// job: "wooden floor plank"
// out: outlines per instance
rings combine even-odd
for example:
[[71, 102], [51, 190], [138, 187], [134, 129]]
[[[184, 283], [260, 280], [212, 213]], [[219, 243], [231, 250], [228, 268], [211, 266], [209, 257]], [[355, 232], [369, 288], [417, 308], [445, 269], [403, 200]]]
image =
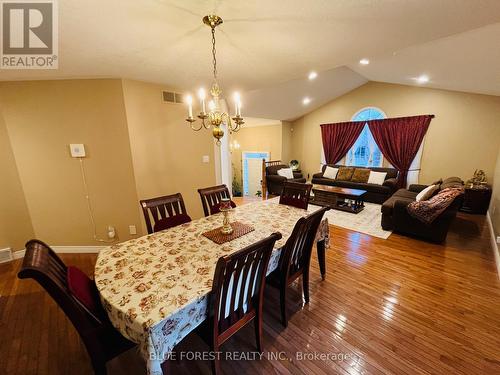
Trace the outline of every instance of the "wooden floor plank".
[[[290, 325], [285, 329], [280, 324], [278, 292], [270, 286], [266, 287], [264, 319], [264, 358], [260, 361], [223, 361], [222, 367], [225, 373], [300, 374], [304, 373], [325, 374], [500, 374], [500, 284], [497, 276], [485, 217], [459, 214], [444, 245], [431, 244], [395, 234], [384, 240], [334, 226], [330, 226], [331, 246], [326, 255], [327, 279], [321, 281], [315, 253], [311, 265], [311, 302], [307, 305], [302, 303], [300, 282], [292, 285], [289, 302]], [[39, 286], [30, 281], [16, 279], [16, 273], [21, 263], [17, 260], [0, 266], [0, 372], [7, 374], [92, 374], [87, 354], [76, 332], [62, 312]], [[109, 374], [143, 374], [146, 366], [136, 350], [132, 349], [109, 364]], [[253, 327], [251, 323], [223, 346], [223, 352], [256, 350]], [[210, 362], [178, 360], [168, 364], [170, 374], [211, 373]], [[92, 275], [96, 254], [63, 254], [62, 259]], [[176, 348], [176, 352], [209, 350], [202, 340], [192, 333]], [[326, 354], [343, 353], [349, 355], [348, 359], [297, 360], [297, 352]], [[268, 358], [269, 353], [281, 353], [281, 358]]]

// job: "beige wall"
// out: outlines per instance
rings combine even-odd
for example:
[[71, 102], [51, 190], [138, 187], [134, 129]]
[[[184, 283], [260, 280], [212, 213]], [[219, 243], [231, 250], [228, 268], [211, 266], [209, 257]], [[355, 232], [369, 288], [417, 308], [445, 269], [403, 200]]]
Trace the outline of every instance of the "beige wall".
[[294, 157], [293, 158], [292, 142], [292, 123], [290, 122], [283, 121], [282, 124], [282, 153], [281, 158], [287, 165]]
[[[123, 93], [125, 103], [137, 192], [139, 199], [143, 199], [180, 192], [183, 196], [189, 215], [194, 219], [203, 216], [202, 208], [197, 188], [212, 186], [215, 184], [214, 147], [214, 141], [209, 130], [193, 131], [185, 121], [186, 109], [184, 105], [162, 102], [162, 90], [168, 89], [159, 85], [149, 83], [127, 80], [123, 80]], [[209, 163], [202, 163], [202, 155], [207, 155], [211, 158]], [[143, 231], [145, 227], [143, 222]]]
[[239, 181], [242, 187], [242, 152], [247, 151], [255, 151], [270, 152], [270, 156], [271, 160], [280, 160], [282, 157], [282, 127], [281, 123], [276, 125], [264, 126], [244, 127], [236, 133], [233, 133], [232, 139], [237, 141], [241, 146], [239, 150], [234, 150], [231, 155], [233, 167], [233, 176]]
[[[496, 160], [496, 166], [494, 172], [494, 178], [493, 191], [489, 211], [493, 226], [496, 236], [500, 236], [500, 147]], [[500, 275], [500, 269], [499, 272]]]
[[0, 185], [0, 249], [8, 247], [15, 251], [23, 249], [26, 241], [34, 237], [34, 233], [24, 194], [18, 172], [2, 113], [0, 111], [0, 174], [2, 178]]
[[0, 82], [0, 102], [31, 219], [36, 237], [54, 245], [99, 245], [92, 237], [92, 229], [86, 206], [79, 161], [69, 156], [68, 143], [85, 143], [88, 155], [84, 162], [99, 235], [104, 236], [108, 225], [114, 225], [121, 241], [131, 237], [128, 233], [128, 225], [140, 225], [138, 206], [123, 99], [121, 80], [63, 80], [59, 81]]
[[421, 166], [420, 182], [429, 183], [439, 178], [455, 175], [465, 179], [470, 178], [476, 168], [485, 170], [489, 180], [493, 178], [495, 163], [500, 142], [500, 126], [498, 122], [500, 115], [500, 97], [390, 84], [370, 82], [293, 122], [292, 148], [295, 156], [301, 163], [302, 170], [308, 173], [317, 173], [321, 159], [321, 145], [320, 124], [331, 122], [348, 121], [356, 112], [365, 107], [374, 106], [383, 110], [388, 117], [395, 117], [425, 114], [437, 115], [432, 121], [425, 140]]

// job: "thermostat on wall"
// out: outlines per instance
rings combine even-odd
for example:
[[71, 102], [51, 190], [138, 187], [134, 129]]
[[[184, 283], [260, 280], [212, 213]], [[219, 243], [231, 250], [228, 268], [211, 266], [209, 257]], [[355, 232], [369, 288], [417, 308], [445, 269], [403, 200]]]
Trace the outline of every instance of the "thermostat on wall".
[[75, 158], [79, 158], [84, 157], [86, 156], [84, 144], [70, 144], [70, 148], [71, 156]]

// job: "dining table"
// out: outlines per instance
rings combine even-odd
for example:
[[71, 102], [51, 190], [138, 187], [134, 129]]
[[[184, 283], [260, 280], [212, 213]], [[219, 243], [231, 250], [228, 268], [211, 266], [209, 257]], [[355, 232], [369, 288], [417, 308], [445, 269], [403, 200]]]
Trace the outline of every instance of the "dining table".
[[[163, 375], [161, 364], [168, 359], [175, 346], [207, 318], [208, 300], [212, 287], [213, 277], [217, 261], [220, 257], [230, 254], [277, 232], [282, 234], [281, 240], [277, 241], [270, 258], [267, 275], [278, 267], [281, 249], [290, 236], [297, 221], [320, 207], [310, 206], [308, 210], [281, 204], [277, 198], [242, 204], [230, 211], [230, 219], [252, 226], [254, 230], [240, 237], [220, 245], [205, 237], [202, 233], [221, 227], [223, 218], [222, 213], [201, 218], [181, 225], [104, 248], [98, 254], [95, 269], [95, 280], [102, 303], [112, 324], [124, 337], [138, 344], [140, 351], [146, 362], [149, 375]], [[325, 278], [325, 251], [329, 242], [328, 220], [323, 218], [316, 235], [317, 247], [321, 276]]]

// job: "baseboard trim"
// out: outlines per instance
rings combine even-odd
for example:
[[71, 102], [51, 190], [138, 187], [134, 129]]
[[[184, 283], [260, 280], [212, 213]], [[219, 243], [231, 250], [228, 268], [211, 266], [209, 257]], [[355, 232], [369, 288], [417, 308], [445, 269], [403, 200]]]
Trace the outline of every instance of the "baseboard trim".
[[[69, 253], [73, 254], [86, 253], [99, 253], [105, 246], [50, 246], [56, 253]], [[19, 259], [24, 257], [25, 253], [25, 249], [17, 251], [12, 253], [13, 259]]]
[[493, 225], [489, 211], [488, 211], [486, 217], [487, 215], [487, 220], [490, 231], [491, 245], [492, 249], [494, 253], [495, 261], [497, 269], [497, 271], [499, 279], [500, 279], [500, 255], [498, 245], [496, 241], [496, 235], [494, 230]]

